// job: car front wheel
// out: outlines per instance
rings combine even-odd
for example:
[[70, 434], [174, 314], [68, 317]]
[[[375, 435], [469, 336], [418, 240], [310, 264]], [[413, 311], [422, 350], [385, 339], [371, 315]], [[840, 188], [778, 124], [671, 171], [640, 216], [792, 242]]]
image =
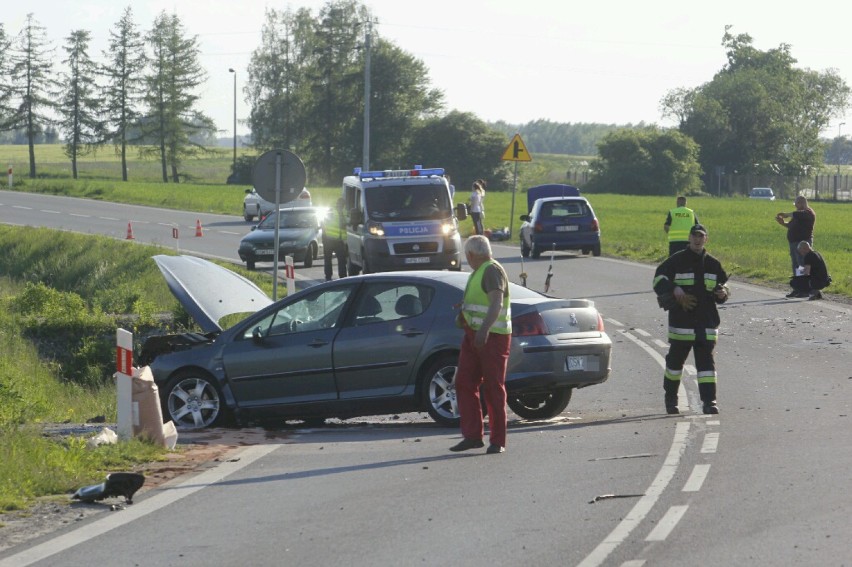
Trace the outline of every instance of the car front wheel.
[[317, 249], [316, 244], [312, 242], [308, 246], [305, 252], [304, 263], [304, 268], [309, 268], [313, 266], [313, 261], [317, 255]]
[[572, 388], [565, 388], [546, 393], [542, 393], [518, 395], [508, 395], [507, 404], [511, 410], [521, 418], [533, 420], [553, 418], [562, 413], [567, 406], [571, 398], [572, 392]]
[[444, 355], [435, 360], [427, 369], [423, 376], [423, 385], [422, 389], [425, 405], [431, 418], [440, 425], [448, 427], [459, 427], [459, 413], [456, 396], [455, 383], [455, 378], [458, 361], [458, 355]]
[[167, 383], [162, 401], [164, 418], [172, 420], [178, 429], [200, 429], [224, 423], [227, 411], [225, 407], [221, 393], [213, 378], [205, 373], [196, 371], [186, 371], [179, 373]]

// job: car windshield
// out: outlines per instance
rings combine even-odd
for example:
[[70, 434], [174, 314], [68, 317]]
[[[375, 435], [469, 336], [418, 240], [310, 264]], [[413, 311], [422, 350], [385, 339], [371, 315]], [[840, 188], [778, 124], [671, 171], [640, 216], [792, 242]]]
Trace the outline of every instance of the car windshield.
[[366, 204], [370, 219], [378, 221], [398, 221], [436, 219], [443, 219], [451, 215], [451, 205], [447, 188], [441, 184], [413, 185], [378, 187], [371, 187], [366, 192]]
[[[316, 213], [313, 211], [280, 211], [280, 221], [279, 228], [312, 228], [317, 226]], [[275, 229], [275, 219], [278, 215], [273, 213], [262, 220], [259, 224], [259, 228], [264, 229]]]

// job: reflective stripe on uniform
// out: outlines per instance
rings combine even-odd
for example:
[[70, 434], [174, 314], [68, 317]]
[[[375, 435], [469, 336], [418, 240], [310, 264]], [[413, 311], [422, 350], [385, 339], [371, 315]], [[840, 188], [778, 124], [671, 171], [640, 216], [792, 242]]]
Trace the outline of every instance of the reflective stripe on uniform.
[[[695, 329], [679, 328], [670, 326], [668, 332], [668, 337], [670, 340], [689, 341], [695, 341], [696, 338]], [[712, 328], [705, 328], [706, 339], [710, 341], [717, 341], [718, 329]]]
[[676, 381], [680, 381], [682, 376], [682, 370], [673, 370], [666, 367], [664, 374], [664, 378], [669, 380]]
[[716, 372], [714, 369], [709, 371], [699, 371], [697, 374], [697, 381], [699, 384], [704, 383], [716, 383], [717, 379]]

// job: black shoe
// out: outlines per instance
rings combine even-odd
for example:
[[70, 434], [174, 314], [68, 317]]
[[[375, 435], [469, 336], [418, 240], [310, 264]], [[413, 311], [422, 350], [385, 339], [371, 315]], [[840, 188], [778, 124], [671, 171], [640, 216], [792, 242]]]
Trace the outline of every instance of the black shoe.
[[490, 444], [487, 450], [486, 451], [487, 454], [497, 454], [504, 453], [505, 451], [505, 447], [493, 444]]
[[679, 410], [677, 406], [678, 401], [676, 393], [674, 396], [667, 394], [664, 399], [667, 414], [680, 414]]
[[464, 451], [472, 449], [480, 448], [484, 446], [484, 442], [480, 439], [476, 440], [470, 439], [463, 439], [462, 441], [455, 445], [450, 448], [450, 451], [457, 452]]
[[667, 404], [666, 409], [667, 414], [673, 415], [675, 414], [679, 414], [679, 408], [676, 406], [672, 406], [668, 405]]
[[812, 293], [811, 293], [808, 299], [809, 300], [817, 300], [822, 299], [822, 295], [820, 291], [816, 291]]
[[799, 292], [795, 291], [792, 291], [785, 296], [787, 298], [794, 298], [798, 297]]
[[717, 406], [715, 401], [711, 402], [708, 402], [703, 405], [703, 414], [718, 414], [719, 410]]
[[809, 297], [810, 294], [807, 292], [798, 292], [795, 297], [798, 298], [802, 298]]

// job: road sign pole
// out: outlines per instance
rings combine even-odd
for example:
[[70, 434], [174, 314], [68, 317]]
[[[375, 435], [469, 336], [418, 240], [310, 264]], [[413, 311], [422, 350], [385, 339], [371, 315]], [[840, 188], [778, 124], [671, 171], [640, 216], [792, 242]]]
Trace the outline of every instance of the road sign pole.
[[513, 181], [512, 198], [510, 212], [510, 217], [508, 227], [508, 236], [511, 240], [512, 232], [513, 221], [515, 214], [515, 203], [517, 180], [518, 162], [514, 161], [514, 168]]
[[281, 183], [282, 172], [281, 171], [281, 152], [277, 152], [275, 162], [275, 213], [274, 242], [273, 282], [273, 301], [277, 301], [278, 268], [279, 262], [279, 237], [280, 239], [279, 229], [281, 221], [280, 216], [280, 205]]

